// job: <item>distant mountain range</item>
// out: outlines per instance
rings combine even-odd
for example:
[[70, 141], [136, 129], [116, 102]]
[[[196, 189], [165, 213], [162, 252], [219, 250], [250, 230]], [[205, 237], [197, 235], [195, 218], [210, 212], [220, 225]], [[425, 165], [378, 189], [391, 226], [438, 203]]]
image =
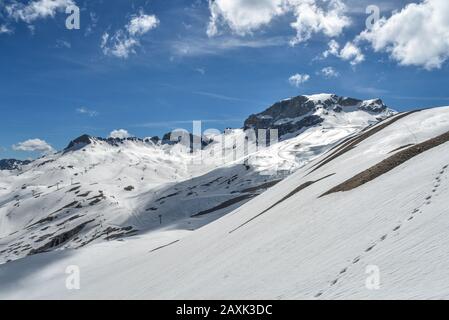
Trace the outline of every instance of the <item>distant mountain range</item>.
[[[2, 171], [0, 186], [0, 216], [3, 222], [0, 228], [0, 262], [5, 262], [60, 248], [80, 248], [93, 243], [121, 238], [167, 228], [195, 230], [228, 213], [254, 198], [329, 149], [340, 141], [394, 114], [381, 100], [365, 101], [326, 94], [311, 96], [301, 96], [278, 102], [260, 114], [251, 116], [245, 121], [244, 128], [231, 130], [219, 135], [204, 137], [201, 147], [192, 154], [191, 145], [183, 146], [175, 142], [168, 143], [170, 137], [145, 139], [134, 138], [120, 139], [108, 139], [83, 135], [71, 141], [64, 150], [32, 161], [5, 160], [4, 169], [13, 171]], [[259, 141], [248, 140], [248, 132], [254, 129], [278, 129], [279, 140], [265, 148], [258, 148]], [[191, 134], [187, 141], [194, 142]]]
[[[288, 98], [247, 119], [242, 128], [202, 137], [206, 142], [198, 149], [165, 139], [105, 139], [84, 135], [70, 142], [64, 150], [27, 163], [10, 161], [8, 169], [0, 172], [0, 298], [23, 297], [56, 298], [174, 298], [187, 299], [268, 298], [272, 299], [295, 298], [315, 299], [354, 298], [448, 298], [447, 264], [447, 211], [449, 190], [449, 107], [398, 113], [390, 109], [379, 99], [365, 101], [328, 94]], [[83, 290], [69, 291], [64, 288], [64, 268], [69, 265], [79, 265], [87, 279], [83, 284]], [[277, 129], [278, 141], [266, 146], [250, 136]], [[365, 281], [370, 275], [377, 276], [372, 282]], [[42, 280], [48, 290], [42, 291]]]

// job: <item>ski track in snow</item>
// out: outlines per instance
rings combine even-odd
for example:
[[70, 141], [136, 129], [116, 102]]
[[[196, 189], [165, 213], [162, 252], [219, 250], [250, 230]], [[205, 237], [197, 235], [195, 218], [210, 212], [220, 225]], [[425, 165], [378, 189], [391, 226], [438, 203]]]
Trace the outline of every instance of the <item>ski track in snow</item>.
[[413, 209], [408, 218], [404, 221], [398, 223], [392, 228], [390, 232], [383, 235], [376, 240], [371, 243], [364, 251], [353, 259], [352, 258], [352, 262], [345, 267], [340, 271], [335, 279], [331, 280], [327, 288], [318, 292], [318, 293], [314, 295], [314, 298], [321, 298], [326, 294], [328, 290], [336, 285], [341, 281], [351, 268], [353, 266], [360, 263], [372, 250], [380, 245], [384, 241], [388, 238], [392, 237], [400, 230], [405, 227], [414, 220], [416, 216], [425, 213], [426, 207], [432, 203], [432, 199], [438, 196], [438, 191], [441, 186], [443, 176], [446, 174], [449, 167], [449, 164], [445, 164], [438, 172], [434, 181], [432, 189], [426, 196], [421, 205], [420, 205]]

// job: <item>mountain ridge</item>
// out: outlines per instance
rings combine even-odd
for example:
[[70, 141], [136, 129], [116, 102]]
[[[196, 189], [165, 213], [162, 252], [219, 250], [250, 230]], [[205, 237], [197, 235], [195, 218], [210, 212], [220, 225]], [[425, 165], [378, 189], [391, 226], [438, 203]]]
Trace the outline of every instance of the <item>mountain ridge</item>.
[[[303, 128], [321, 124], [324, 120], [319, 110], [321, 108], [328, 111], [343, 112], [347, 112], [349, 108], [354, 108], [374, 114], [378, 114], [384, 117], [396, 113], [391, 109], [379, 98], [367, 100], [363, 100], [354, 98], [322, 93], [313, 95], [301, 95], [278, 101], [260, 113], [251, 115], [244, 121], [242, 130], [278, 129], [280, 138], [286, 134], [298, 131]], [[147, 138], [132, 137], [120, 138], [107, 138], [95, 136], [87, 134], [83, 134], [69, 142], [62, 152], [76, 151], [96, 141], [101, 141], [116, 146], [126, 141], [132, 141], [165, 145], [170, 144], [177, 144], [179, 140], [171, 139], [172, 133], [176, 139], [184, 133], [168, 132], [160, 137], [154, 136]], [[0, 170], [14, 170], [19, 168], [23, 165], [29, 164], [32, 160], [3, 159], [0, 165]], [[211, 141], [207, 137], [201, 136], [201, 148], [206, 147]], [[189, 132], [189, 138], [188, 142], [191, 148], [193, 148], [194, 138], [193, 134]], [[15, 161], [18, 165], [12, 165]]]
[[[198, 229], [167, 228], [116, 241], [94, 243], [79, 250], [59, 250], [35, 255], [0, 265], [0, 297], [4, 298], [113, 299], [127, 298], [144, 299], [400, 299], [447, 299], [449, 290], [447, 257], [449, 249], [447, 203], [449, 188], [449, 106], [395, 115], [389, 120], [342, 135], [306, 164], [261, 194]], [[63, 285], [67, 275], [62, 271], [69, 265], [79, 266], [82, 279], [82, 290], [67, 290]], [[360, 180], [349, 188], [323, 195], [329, 191], [386, 162], [389, 167]], [[221, 168], [218, 177], [207, 176], [209, 194], [214, 190], [209, 186], [230, 180], [219, 178], [229, 169]], [[323, 126], [312, 130], [322, 141], [334, 135], [336, 131], [322, 132]], [[164, 201], [176, 199], [170, 187], [167, 194], [156, 195]], [[299, 142], [292, 138], [278, 144], [292, 140], [292, 147]], [[42, 290], [43, 280], [48, 290]], [[115, 279], [126, 279], [125, 283]], [[198, 186], [190, 191], [197, 192]], [[247, 172], [242, 165], [241, 172]]]
[[[326, 95], [302, 96], [293, 99], [309, 101], [304, 109], [299, 108], [289, 113], [293, 118], [284, 118], [285, 114], [279, 113], [276, 121], [283, 120], [276, 125], [287, 133], [280, 135], [279, 140], [262, 146], [252, 138], [253, 128], [227, 130], [223, 133], [206, 137], [199, 149], [192, 149], [193, 135], [182, 132], [188, 141], [187, 146], [176, 142], [164, 143], [168, 138], [150, 140], [133, 137], [121, 139], [93, 137], [85, 134], [71, 141], [64, 150], [38, 159], [11, 172], [0, 172], [0, 218], [3, 222], [0, 228], [0, 263], [23, 258], [27, 256], [58, 249], [79, 248], [99, 242], [156, 232], [168, 228], [193, 231], [225, 215], [266, 191], [342, 140], [390, 116], [393, 112], [377, 100], [371, 100], [382, 107], [376, 111], [362, 110], [362, 106], [371, 104], [360, 100], [331, 95], [329, 99], [318, 99]], [[305, 111], [321, 119], [318, 123], [303, 123], [294, 121]], [[292, 124], [297, 127], [292, 132]]]

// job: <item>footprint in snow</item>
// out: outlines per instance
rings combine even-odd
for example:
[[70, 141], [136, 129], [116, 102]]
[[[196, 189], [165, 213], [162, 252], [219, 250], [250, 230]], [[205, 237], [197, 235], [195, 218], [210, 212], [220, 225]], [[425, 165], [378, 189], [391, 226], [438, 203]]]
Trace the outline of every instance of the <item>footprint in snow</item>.
[[[435, 177], [436, 182], [432, 191], [432, 193], [436, 193], [438, 188], [440, 187], [441, 181], [441, 175], [444, 174], [446, 169], [449, 168], [449, 165], [446, 165], [436, 178]], [[410, 217], [406, 221], [410, 221], [414, 219], [414, 214], [420, 213], [424, 212], [420, 209], [418, 208], [415, 208], [412, 213]], [[430, 195], [425, 198], [425, 204], [427, 205], [431, 204], [432, 195]], [[353, 258], [352, 264], [356, 264], [361, 261], [361, 257], [359, 256], [354, 259]], [[375, 248], [377, 244], [374, 244], [366, 249], [365, 252], [369, 252]], [[339, 278], [337, 278], [330, 282], [331, 287], [332, 286], [336, 285], [339, 280]], [[345, 268], [340, 271], [339, 276], [339, 277], [346, 273], [348, 268]], [[380, 241], [385, 241], [388, 235], [387, 233], [380, 238]], [[401, 227], [401, 225], [397, 225], [393, 230], [393, 232], [394, 232], [398, 231]], [[320, 292], [315, 295], [315, 298], [320, 298], [323, 294], [323, 292]]]

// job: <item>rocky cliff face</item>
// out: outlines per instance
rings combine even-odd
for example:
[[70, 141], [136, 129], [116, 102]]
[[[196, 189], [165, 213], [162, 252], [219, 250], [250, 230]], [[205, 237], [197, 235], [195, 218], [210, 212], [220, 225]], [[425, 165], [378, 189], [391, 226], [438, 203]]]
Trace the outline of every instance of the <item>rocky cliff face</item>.
[[4, 159], [0, 160], [0, 170], [15, 170], [20, 168], [24, 165], [31, 163], [32, 162], [28, 160], [22, 161], [23, 160], [9, 159]]
[[382, 116], [391, 111], [380, 99], [368, 100], [365, 101], [357, 99], [329, 94], [321, 94], [310, 96], [298, 96], [293, 98], [280, 101], [261, 113], [252, 115], [244, 122], [244, 129], [277, 129], [280, 136], [290, 133], [296, 132], [304, 128], [317, 125], [323, 122], [325, 117], [331, 112], [335, 113], [359, 111], [363, 111]]

